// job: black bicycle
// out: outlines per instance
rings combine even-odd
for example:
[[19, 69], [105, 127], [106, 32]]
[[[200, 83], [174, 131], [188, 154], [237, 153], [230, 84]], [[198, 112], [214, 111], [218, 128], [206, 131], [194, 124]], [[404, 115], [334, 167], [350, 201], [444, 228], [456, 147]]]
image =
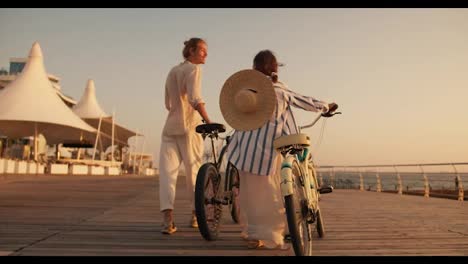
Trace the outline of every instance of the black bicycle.
[[[225, 125], [216, 123], [209, 124], [203, 124], [196, 127], [196, 132], [201, 134], [204, 140], [208, 136], [211, 142], [213, 162], [208, 162], [202, 165], [198, 171], [195, 189], [195, 208], [199, 230], [204, 239], [209, 241], [216, 240], [218, 236], [223, 209], [223, 206], [228, 205], [232, 218], [235, 223], [239, 223], [239, 189], [240, 183], [238, 170], [228, 161], [222, 163], [230, 140], [230, 136], [223, 138], [218, 135], [226, 131]], [[218, 159], [216, 156], [216, 151], [214, 141], [219, 139], [224, 140], [225, 144], [221, 149]], [[222, 164], [227, 164], [224, 173], [221, 172]]]

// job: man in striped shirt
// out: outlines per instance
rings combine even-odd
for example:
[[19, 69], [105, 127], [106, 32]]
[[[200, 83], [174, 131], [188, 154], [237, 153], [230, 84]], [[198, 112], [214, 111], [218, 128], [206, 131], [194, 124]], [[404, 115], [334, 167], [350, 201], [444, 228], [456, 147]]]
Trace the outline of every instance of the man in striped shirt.
[[337, 108], [335, 103], [330, 104], [312, 97], [301, 95], [292, 91], [283, 83], [278, 81], [278, 63], [274, 54], [269, 50], [263, 50], [258, 53], [254, 59], [254, 69], [260, 71], [272, 80], [277, 100], [273, 114], [265, 124], [257, 129], [245, 131], [236, 130], [229, 145], [228, 152], [229, 161], [239, 170], [241, 184], [240, 193], [241, 223], [243, 227], [242, 235], [248, 242], [248, 248], [257, 248], [261, 247], [272, 248], [284, 248], [283, 236], [286, 226], [278, 179], [274, 177], [282, 158], [273, 147], [273, 141], [280, 136], [299, 133], [292, 110], [292, 106], [308, 111], [327, 113], [330, 108]]

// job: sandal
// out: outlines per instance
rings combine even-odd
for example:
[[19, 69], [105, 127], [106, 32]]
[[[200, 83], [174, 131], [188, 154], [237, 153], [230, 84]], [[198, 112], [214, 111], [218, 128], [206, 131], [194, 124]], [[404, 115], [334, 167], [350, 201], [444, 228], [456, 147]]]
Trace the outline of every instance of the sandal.
[[249, 240], [247, 245], [248, 249], [256, 249], [263, 248], [265, 246], [263, 242], [260, 240]]

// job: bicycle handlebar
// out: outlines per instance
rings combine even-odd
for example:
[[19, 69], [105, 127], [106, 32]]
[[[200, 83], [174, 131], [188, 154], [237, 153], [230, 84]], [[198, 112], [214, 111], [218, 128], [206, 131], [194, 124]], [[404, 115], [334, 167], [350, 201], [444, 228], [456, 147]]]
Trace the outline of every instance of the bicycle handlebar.
[[301, 126], [299, 126], [299, 128], [300, 130], [314, 126], [317, 122], [322, 116], [328, 118], [333, 116], [337, 114], [343, 114], [340, 112], [330, 112], [332, 113], [327, 113], [328, 115], [326, 116], [324, 115], [325, 113], [320, 114], [312, 123], [307, 125]]
[[343, 114], [340, 112], [332, 112], [327, 114], [329, 114], [329, 116], [324, 115], [328, 113], [322, 113], [321, 116], [328, 117], [326, 118], [331, 117], [337, 114]]

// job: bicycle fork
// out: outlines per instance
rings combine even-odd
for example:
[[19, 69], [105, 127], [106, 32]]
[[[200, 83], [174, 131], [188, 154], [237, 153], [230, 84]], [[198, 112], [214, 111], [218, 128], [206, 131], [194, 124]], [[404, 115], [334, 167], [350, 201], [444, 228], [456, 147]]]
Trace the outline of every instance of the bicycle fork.
[[[299, 166], [301, 166], [300, 171], [303, 177], [296, 177], [294, 180], [293, 171], [293, 161], [297, 159], [293, 156], [288, 156], [283, 162], [281, 166], [281, 180], [280, 185], [281, 189], [281, 193], [283, 197], [294, 194], [294, 188], [295, 180], [300, 180], [299, 186], [304, 188], [305, 200], [301, 200], [301, 212], [302, 216], [306, 219], [309, 224], [314, 223], [317, 217], [316, 212], [312, 203], [313, 199], [312, 189], [317, 188], [310, 181], [310, 176], [309, 174], [307, 160], [302, 160]], [[310, 185], [310, 189], [304, 187]]]
[[294, 186], [292, 171], [292, 165], [295, 157], [289, 156], [282, 162], [281, 169], [281, 180], [280, 184], [282, 196], [287, 196], [293, 194], [293, 190]]

